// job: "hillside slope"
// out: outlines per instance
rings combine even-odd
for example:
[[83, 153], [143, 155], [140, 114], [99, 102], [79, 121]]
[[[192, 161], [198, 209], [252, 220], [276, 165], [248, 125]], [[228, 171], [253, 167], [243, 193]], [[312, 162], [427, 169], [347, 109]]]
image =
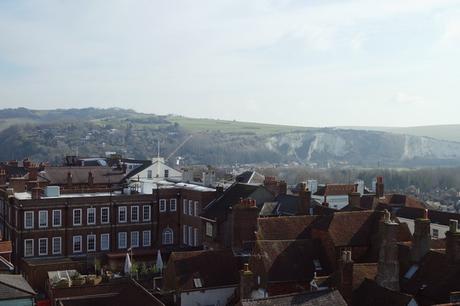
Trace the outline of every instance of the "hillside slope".
[[119, 152], [125, 156], [137, 158], [150, 158], [157, 154], [157, 140], [161, 141], [161, 155], [166, 156], [191, 135], [194, 136], [176, 153], [184, 158], [187, 163], [213, 164], [217, 165], [239, 163], [285, 163], [314, 164], [320, 166], [342, 165], [385, 166], [460, 165], [460, 143], [445, 141], [427, 137], [410, 136], [376, 131], [365, 131], [349, 129], [323, 128], [307, 128], [217, 120], [188, 118], [177, 116], [158, 116], [121, 109], [79, 109], [40, 111], [24, 109], [14, 109], [0, 110], [0, 160], [29, 158], [57, 163], [67, 154], [78, 154], [84, 156], [97, 156], [109, 151]]

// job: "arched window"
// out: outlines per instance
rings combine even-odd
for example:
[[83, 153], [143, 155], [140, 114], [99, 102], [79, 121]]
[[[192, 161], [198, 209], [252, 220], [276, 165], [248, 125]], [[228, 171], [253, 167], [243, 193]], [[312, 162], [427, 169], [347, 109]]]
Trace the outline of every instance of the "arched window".
[[162, 235], [162, 244], [165, 245], [169, 245], [173, 244], [173, 230], [169, 228], [167, 228], [163, 230]]

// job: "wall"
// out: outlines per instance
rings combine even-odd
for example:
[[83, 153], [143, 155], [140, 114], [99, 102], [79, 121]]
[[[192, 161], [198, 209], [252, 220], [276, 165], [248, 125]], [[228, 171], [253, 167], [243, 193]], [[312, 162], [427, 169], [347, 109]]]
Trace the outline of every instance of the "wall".
[[220, 305], [222, 306], [227, 304], [227, 300], [232, 296], [236, 288], [237, 287], [230, 287], [228, 288], [224, 288], [212, 289], [201, 291], [195, 291], [185, 292], [181, 293], [181, 306], [187, 306], [210, 305]]
[[[434, 223], [430, 223], [430, 233], [432, 238], [434, 239], [433, 234], [433, 229], [438, 230], [438, 239], [444, 239], [446, 236], [446, 232], [449, 231], [449, 226]], [[411, 233], [414, 234], [415, 227], [415, 223], [413, 219], [409, 219], [400, 217], [398, 217], [401, 223], [406, 223], [408, 226]]]

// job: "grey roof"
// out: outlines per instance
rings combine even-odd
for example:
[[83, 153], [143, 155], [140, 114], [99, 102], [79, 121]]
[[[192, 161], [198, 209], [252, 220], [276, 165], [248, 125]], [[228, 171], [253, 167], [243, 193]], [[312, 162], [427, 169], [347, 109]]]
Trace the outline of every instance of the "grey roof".
[[0, 300], [5, 300], [23, 298], [29, 298], [34, 297], [36, 293], [30, 286], [26, 280], [20, 275], [4, 274], [0, 274]]
[[236, 182], [251, 184], [263, 184], [265, 179], [265, 176], [255, 171], [246, 171], [242, 173], [235, 178]]
[[342, 306], [346, 306], [347, 304], [341, 295], [338, 290], [323, 290], [319, 291], [316, 291], [304, 293], [291, 294], [287, 295], [274, 296], [266, 298], [254, 300], [242, 300], [241, 303], [244, 306], [256, 306], [260, 305], [277, 306], [285, 306], [289, 305], [304, 306], [318, 306], [327, 305]]
[[67, 184], [67, 177], [70, 172], [72, 176], [72, 184], [87, 184], [88, 180], [89, 172], [93, 173], [94, 184], [103, 184], [118, 183], [122, 181], [126, 175], [123, 171], [109, 167], [95, 166], [83, 166], [73, 167], [62, 166], [58, 167], [46, 167], [44, 171], [40, 172], [39, 175], [48, 181], [50, 185], [62, 185]]
[[275, 210], [278, 204], [277, 202], [265, 202], [261, 209], [260, 213], [258, 214], [261, 216], [269, 216], [276, 215], [276, 214]]

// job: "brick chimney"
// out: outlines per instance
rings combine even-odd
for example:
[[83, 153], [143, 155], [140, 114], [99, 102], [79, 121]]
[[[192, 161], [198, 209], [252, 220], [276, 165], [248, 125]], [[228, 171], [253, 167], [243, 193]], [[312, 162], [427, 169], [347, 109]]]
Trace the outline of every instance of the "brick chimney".
[[354, 263], [352, 259], [352, 251], [342, 251], [342, 255], [339, 261], [339, 264], [337, 272], [337, 287], [342, 295], [349, 305], [351, 305], [352, 296], [353, 288], [353, 267]]
[[7, 181], [7, 175], [5, 170], [4, 169], [0, 169], [0, 185], [5, 185]]
[[349, 204], [351, 207], [360, 208], [361, 197], [360, 193], [355, 191], [355, 192], [350, 193], [348, 196], [348, 200]]
[[16, 192], [25, 192], [25, 190], [26, 182], [24, 178], [20, 177], [13, 177], [15, 178], [10, 178], [9, 183], [9, 187], [13, 189], [15, 193]]
[[72, 175], [70, 171], [67, 173], [67, 184], [68, 186], [72, 186]]
[[233, 206], [230, 214], [231, 222], [231, 247], [237, 249], [242, 248], [245, 242], [252, 241], [256, 240], [255, 233], [257, 230], [257, 219], [259, 216], [259, 210], [256, 205], [256, 200], [248, 198], [249, 199], [240, 199], [239, 203]]
[[43, 190], [39, 187], [35, 187], [33, 188], [32, 189], [32, 198], [33, 200], [37, 200], [41, 199], [42, 193]]
[[384, 197], [384, 184], [382, 175], [377, 177], [376, 186], [376, 196], [377, 198], [381, 198]]
[[376, 278], [376, 282], [381, 286], [390, 290], [399, 291], [399, 265], [398, 256], [397, 237], [399, 224], [392, 221], [389, 212], [385, 209], [384, 214], [383, 227], [382, 225], [383, 233], [382, 242], [379, 253], [378, 272]]
[[91, 186], [94, 184], [94, 177], [91, 171], [89, 171], [88, 174], [88, 185]]
[[29, 181], [36, 181], [38, 177], [38, 173], [39, 169], [37, 165], [32, 163], [29, 163], [28, 171], [29, 173]]
[[308, 215], [310, 214], [311, 200], [311, 192], [306, 188], [306, 184], [304, 183], [300, 183], [299, 186], [299, 203], [298, 214], [301, 215]]
[[419, 262], [422, 257], [429, 251], [430, 247], [430, 242], [431, 238], [430, 231], [430, 221], [428, 218], [428, 211], [429, 210], [425, 209], [423, 217], [415, 219], [415, 225], [414, 238], [411, 253], [412, 261]]
[[452, 219], [450, 220], [449, 221], [449, 230], [446, 234], [446, 255], [450, 264], [459, 264], [460, 262], [460, 232], [458, 229], [458, 220]]
[[249, 265], [250, 264], [246, 263], [245, 262], [243, 270], [240, 271], [240, 299], [247, 299], [251, 298], [251, 294], [253, 290], [255, 287], [254, 275], [252, 271], [250, 270]]
[[28, 158], [27, 158], [23, 160], [23, 167], [27, 169], [28, 168], [30, 167], [32, 163], [31, 162]]

